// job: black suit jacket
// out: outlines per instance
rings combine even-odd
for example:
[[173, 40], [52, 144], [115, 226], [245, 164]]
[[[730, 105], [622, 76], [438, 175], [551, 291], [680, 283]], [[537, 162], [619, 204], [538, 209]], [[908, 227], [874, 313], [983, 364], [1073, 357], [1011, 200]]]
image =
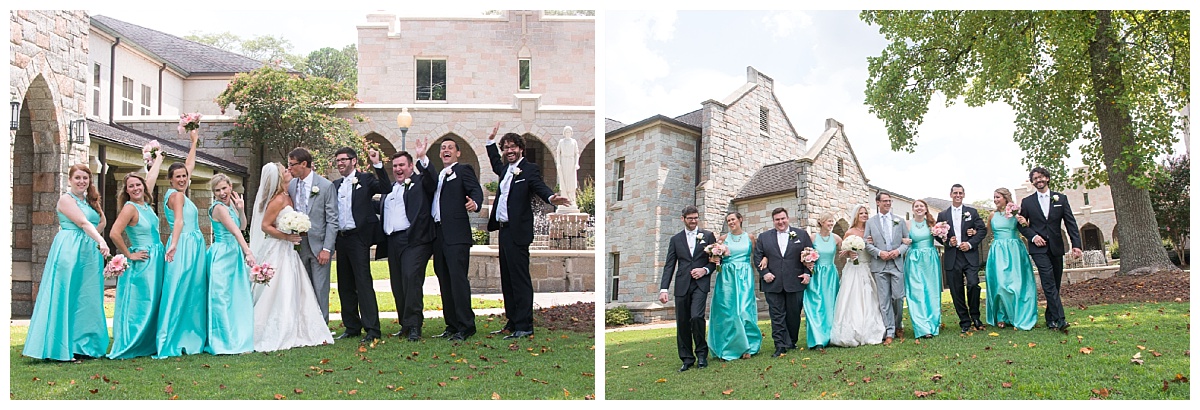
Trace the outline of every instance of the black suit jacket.
[[[1036, 192], [1023, 199], [1019, 211], [1028, 221], [1029, 225], [1025, 227], [1018, 227], [1022, 235], [1030, 240], [1027, 247], [1030, 254], [1048, 253], [1053, 256], [1060, 256], [1066, 253], [1061, 234], [1061, 228], [1065, 222], [1067, 232], [1073, 248], [1081, 248], [1081, 241], [1077, 224], [1066, 196], [1058, 192], [1050, 191], [1051, 198], [1048, 218], [1043, 215]], [[1032, 238], [1039, 235], [1047, 241], [1047, 246], [1039, 247], [1033, 244]], [[1053, 198], [1057, 196], [1057, 201]]]
[[[431, 214], [432, 199], [436, 188], [436, 181], [418, 161], [415, 165], [420, 174], [414, 174], [409, 178], [411, 184], [404, 192], [405, 213], [410, 223], [406, 233], [409, 245], [419, 245], [432, 242], [436, 235]], [[382, 232], [387, 216], [383, 209], [388, 197], [397, 191], [393, 185], [393, 193], [384, 194], [381, 198], [379, 209], [382, 240], [376, 248], [376, 260], [387, 256], [388, 242], [388, 232]], [[392, 183], [389, 178], [384, 183]]]
[[[701, 291], [709, 292], [712, 273], [716, 265], [708, 260], [708, 256], [704, 251], [705, 246], [715, 243], [716, 239], [712, 232], [702, 229], [698, 229], [697, 238], [702, 239], [702, 243], [697, 243], [693, 252], [689, 254], [688, 249], [687, 236], [685, 231], [681, 231], [671, 238], [668, 244], [666, 262], [663, 269], [660, 289], [668, 289], [673, 276], [675, 280], [675, 288], [674, 295], [678, 297], [686, 295], [693, 281]], [[706, 268], [708, 273], [698, 279], [692, 279], [690, 272], [696, 268]]]
[[[351, 194], [351, 210], [353, 219], [355, 223], [355, 229], [359, 232], [369, 232], [371, 236], [371, 243], [376, 243], [382, 238], [382, 232], [379, 226], [379, 219], [376, 213], [379, 206], [371, 200], [375, 194], [385, 194], [391, 192], [391, 184], [385, 183], [388, 179], [385, 171], [381, 169], [374, 169], [374, 174], [356, 170], [354, 175], [358, 180], [358, 185]], [[345, 178], [334, 180], [333, 185], [335, 192], [335, 202], [337, 201], [336, 196]], [[338, 230], [342, 230], [341, 225]]]
[[[800, 275], [805, 274], [812, 275], [810, 269], [801, 262], [801, 254], [804, 248], [813, 246], [810, 235], [802, 228], [789, 227], [789, 231], [795, 233], [794, 237], [789, 237], [789, 243], [786, 248], [786, 254], [780, 254], [776, 230], [770, 229], [758, 235], [758, 239], [753, 252], [753, 266], [757, 267], [764, 256], [768, 259], [767, 269], [759, 271], [760, 279], [760, 288], [764, 293], [785, 292], [803, 292], [808, 285], [801, 283]], [[773, 281], [768, 283], [761, 278], [771, 272], [775, 277]]]
[[451, 166], [453, 177], [441, 174], [441, 170], [426, 167], [422, 172], [428, 171], [429, 181], [436, 193], [438, 178], [442, 179], [442, 191], [439, 198], [441, 231], [443, 242], [447, 245], [473, 245], [474, 241], [471, 233], [470, 216], [465, 207], [468, 195], [482, 209], [483, 199], [483, 192], [476, 173], [470, 165], [459, 162]]
[[[531, 204], [531, 197], [535, 196], [549, 204], [550, 198], [554, 193], [544, 182], [541, 176], [539, 167], [524, 157], [517, 166], [521, 171], [519, 175], [514, 175], [510, 184], [507, 202], [507, 215], [510, 223], [515, 231], [514, 239], [516, 244], [523, 246], [531, 244], [533, 240], [533, 212]], [[502, 180], [508, 168], [508, 164], [504, 162], [500, 155], [496, 144], [489, 144], [487, 149], [493, 170]], [[488, 227], [489, 231], [499, 230], [499, 224], [496, 218], [501, 192], [498, 192], [493, 205], [493, 211], [489, 218]], [[501, 186], [498, 191], [504, 190]]]
[[[979, 266], [979, 254], [978, 250], [987, 233], [987, 223], [979, 215], [976, 209], [963, 204], [962, 228], [961, 228], [964, 238], [960, 238], [960, 242], [970, 243], [971, 249], [965, 252], [959, 251], [957, 247], [949, 247], [949, 238], [955, 237], [955, 227], [951, 213], [954, 208], [948, 208], [939, 213], [936, 222], [946, 222], [950, 227], [945, 241], [934, 235], [934, 239], [944, 246], [942, 266], [945, 271], [950, 271], [966, 269], [970, 266]], [[977, 232], [972, 236], [967, 234], [967, 229], [974, 228]]]

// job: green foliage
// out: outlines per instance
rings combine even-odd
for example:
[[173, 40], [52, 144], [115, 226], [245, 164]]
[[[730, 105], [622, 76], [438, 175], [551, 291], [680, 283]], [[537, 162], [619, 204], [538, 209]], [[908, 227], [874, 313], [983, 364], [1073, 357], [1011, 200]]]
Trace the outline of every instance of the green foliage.
[[[994, 207], [994, 203], [990, 200], [978, 200], [971, 203], [971, 205], [978, 211], [980, 217], [985, 221], [990, 221], [993, 212], [990, 208]], [[1019, 200], [1014, 198], [1014, 201]]]
[[474, 245], [487, 245], [490, 240], [490, 233], [485, 230], [480, 230], [472, 227], [472, 236]]
[[[240, 112], [234, 123], [234, 127], [221, 135], [237, 142], [244, 142], [263, 148], [266, 161], [284, 161], [288, 152], [295, 147], [306, 147], [312, 151], [314, 158], [329, 158], [334, 151], [343, 146], [364, 147], [364, 139], [353, 131], [349, 120], [336, 117], [331, 105], [339, 102], [354, 101], [355, 92], [323, 77], [299, 77], [277, 67], [265, 66], [252, 72], [238, 74], [215, 100], [224, 112], [225, 107], [231, 106]], [[317, 172], [324, 174], [331, 165], [325, 161], [313, 161]]]
[[236, 52], [241, 41], [240, 37], [228, 31], [220, 33], [203, 33], [199, 31], [193, 31], [191, 34], [184, 36], [184, 39], [212, 46], [216, 48], [232, 52]]
[[351, 89], [357, 89], [357, 70], [358, 52], [355, 44], [350, 44], [340, 50], [329, 47], [322, 48], [309, 53], [305, 61], [304, 68], [305, 74], [327, 78], [344, 86]]
[[492, 181], [483, 185], [484, 188], [489, 192], [494, 194], [498, 192], [499, 184], [500, 183], [496, 181]]
[[1150, 198], [1158, 225], [1161, 238], [1175, 245], [1174, 249], [1167, 249], [1173, 251], [1175, 260], [1181, 259], [1185, 252], [1182, 245], [1190, 234], [1190, 160], [1187, 154], [1166, 158], [1159, 167], [1159, 172], [1153, 173], [1153, 182], [1149, 191]]
[[591, 215], [595, 215], [595, 182], [591, 177], [585, 179], [584, 184], [577, 190], [576, 201], [580, 210]]
[[629, 325], [634, 323], [633, 316], [630, 310], [624, 306], [620, 306], [615, 308], [605, 310], [605, 324], [608, 326], [614, 326]]
[[1109, 253], [1109, 259], [1120, 259], [1119, 244], [1115, 242], [1107, 244], [1107, 249]]
[[302, 71], [305, 61], [302, 56], [291, 54], [292, 45], [289, 40], [269, 35], [263, 35], [253, 38], [244, 40], [238, 36], [227, 31], [220, 33], [205, 33], [195, 31], [183, 38], [224, 50], [240, 54], [253, 59], [261, 61], [265, 64], [281, 66]]

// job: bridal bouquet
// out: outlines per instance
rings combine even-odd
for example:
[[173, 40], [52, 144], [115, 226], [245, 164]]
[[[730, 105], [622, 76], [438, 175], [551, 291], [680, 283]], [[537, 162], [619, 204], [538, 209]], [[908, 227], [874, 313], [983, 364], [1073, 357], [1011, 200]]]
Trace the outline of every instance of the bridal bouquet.
[[117, 254], [109, 258], [106, 262], [103, 273], [106, 279], [118, 278], [129, 266], [127, 258], [122, 254]]
[[865, 244], [864, 239], [856, 235], [850, 235], [842, 240], [842, 250], [849, 250], [855, 252], [853, 263], [857, 266], [859, 263], [856, 253], [865, 249]]
[[[307, 215], [296, 211], [292, 211], [284, 214], [280, 219], [279, 224], [279, 229], [286, 232], [303, 236], [308, 232], [311, 227], [311, 221]], [[298, 243], [294, 245], [294, 249], [299, 251], [300, 246]]]
[[198, 129], [202, 115], [198, 113], [184, 113], [186, 114], [181, 114], [178, 129], [180, 133], [193, 130]]
[[142, 150], [143, 154], [143, 160], [146, 162], [147, 171], [153, 163], [154, 159], [162, 155], [161, 144], [156, 140], [152, 140], [145, 144]]
[[945, 240], [949, 232], [949, 227], [948, 223], [944, 222], [938, 222], [930, 229], [933, 235]]
[[269, 283], [275, 274], [275, 268], [266, 262], [264, 262], [251, 268], [251, 281], [256, 284], [269, 285]]
[[715, 243], [706, 246], [703, 251], [708, 254], [710, 261], [716, 264], [717, 273], [721, 271], [721, 258], [729, 255], [729, 250], [723, 243]]
[[1013, 218], [1017, 216], [1021, 207], [1015, 203], [1010, 202], [1005, 206], [1004, 213], [1007, 217]]

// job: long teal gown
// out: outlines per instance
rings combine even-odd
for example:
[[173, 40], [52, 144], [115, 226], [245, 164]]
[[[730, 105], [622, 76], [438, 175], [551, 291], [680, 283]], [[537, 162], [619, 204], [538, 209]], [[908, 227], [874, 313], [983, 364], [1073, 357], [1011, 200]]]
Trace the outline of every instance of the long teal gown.
[[203, 351], [213, 354], [235, 354], [252, 351], [254, 339], [253, 304], [249, 274], [241, 248], [235, 236], [242, 234], [231, 232], [212, 216], [214, 208], [218, 205], [225, 207], [235, 225], [241, 224], [237, 212], [224, 205], [214, 201], [209, 210], [209, 216], [212, 224], [213, 242], [208, 249], [207, 260], [210, 277], [208, 291], [208, 342]]
[[[103, 308], [103, 271], [104, 259], [95, 241], [62, 213], [57, 212], [60, 229], [52, 243], [41, 279], [22, 354], [29, 357], [62, 361], [71, 361], [78, 355], [93, 357], [103, 357], [108, 347], [108, 330]], [[88, 221], [95, 225], [99, 224], [101, 216], [85, 201], [68, 192], [74, 199]]]
[[739, 235], [729, 235], [724, 243], [729, 249], [730, 255], [722, 259], [721, 271], [715, 275], [715, 283], [712, 297], [708, 339], [711, 355], [726, 360], [738, 359], [744, 354], [756, 354], [761, 347], [762, 335], [757, 323], [757, 303], [754, 290], [755, 274], [752, 268], [750, 258], [751, 247], [747, 233]]
[[906, 296], [912, 328], [915, 338], [927, 335], [938, 335], [941, 323], [942, 268], [938, 251], [934, 245], [932, 234], [927, 224], [923, 221], [916, 221], [910, 231], [911, 246], [905, 257], [905, 276]]
[[836, 303], [836, 299], [840, 282], [835, 262], [838, 245], [832, 234], [824, 237], [817, 233], [813, 248], [818, 252], [819, 258], [814, 264], [813, 273], [809, 283], [804, 292], [803, 299], [803, 307], [806, 320], [806, 340], [808, 348], [829, 346], [832, 333]]
[[1022, 330], [1030, 330], [1037, 322], [1037, 278], [1034, 274], [1031, 261], [1023, 240], [1016, 229], [1016, 218], [1006, 217], [997, 213], [991, 220], [992, 231], [994, 236], [989, 251], [986, 269], [986, 320], [989, 325], [996, 326], [999, 321]]
[[165, 249], [161, 242], [159, 228], [159, 219], [149, 204], [141, 205], [127, 201], [138, 210], [138, 224], [126, 226], [125, 232], [129, 240], [129, 252], [147, 251], [148, 255], [147, 259], [138, 261], [131, 260], [126, 271], [118, 278], [113, 323], [113, 344], [107, 357], [111, 359], [124, 359], [155, 355], [157, 351], [158, 312], [164, 271], [166, 264], [164, 258]]
[[[175, 253], [173, 261], [167, 262], [159, 310], [159, 324], [157, 336], [158, 352], [153, 358], [163, 358], [200, 353], [206, 343], [207, 333], [208, 273], [205, 241], [198, 224], [198, 211], [193, 202], [185, 196], [182, 220], [184, 224]], [[166, 192], [163, 207], [165, 216], [172, 231], [178, 218], [168, 205], [170, 196], [177, 191], [172, 188]], [[167, 249], [171, 246], [168, 238]]]

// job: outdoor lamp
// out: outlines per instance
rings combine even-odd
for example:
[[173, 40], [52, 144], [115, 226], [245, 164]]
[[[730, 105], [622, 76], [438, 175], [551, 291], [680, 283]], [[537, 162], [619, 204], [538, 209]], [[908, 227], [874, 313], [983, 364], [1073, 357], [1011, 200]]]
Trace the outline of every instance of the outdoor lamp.
[[10, 102], [11, 110], [11, 115], [10, 130], [15, 131], [19, 129], [19, 118], [21, 102], [14, 99], [14, 100]]
[[399, 127], [402, 133], [401, 148], [402, 152], [406, 150], [405, 143], [406, 138], [406, 134], [408, 130], [412, 123], [412, 116], [408, 112], [406, 106], [397, 116], [396, 120]]

